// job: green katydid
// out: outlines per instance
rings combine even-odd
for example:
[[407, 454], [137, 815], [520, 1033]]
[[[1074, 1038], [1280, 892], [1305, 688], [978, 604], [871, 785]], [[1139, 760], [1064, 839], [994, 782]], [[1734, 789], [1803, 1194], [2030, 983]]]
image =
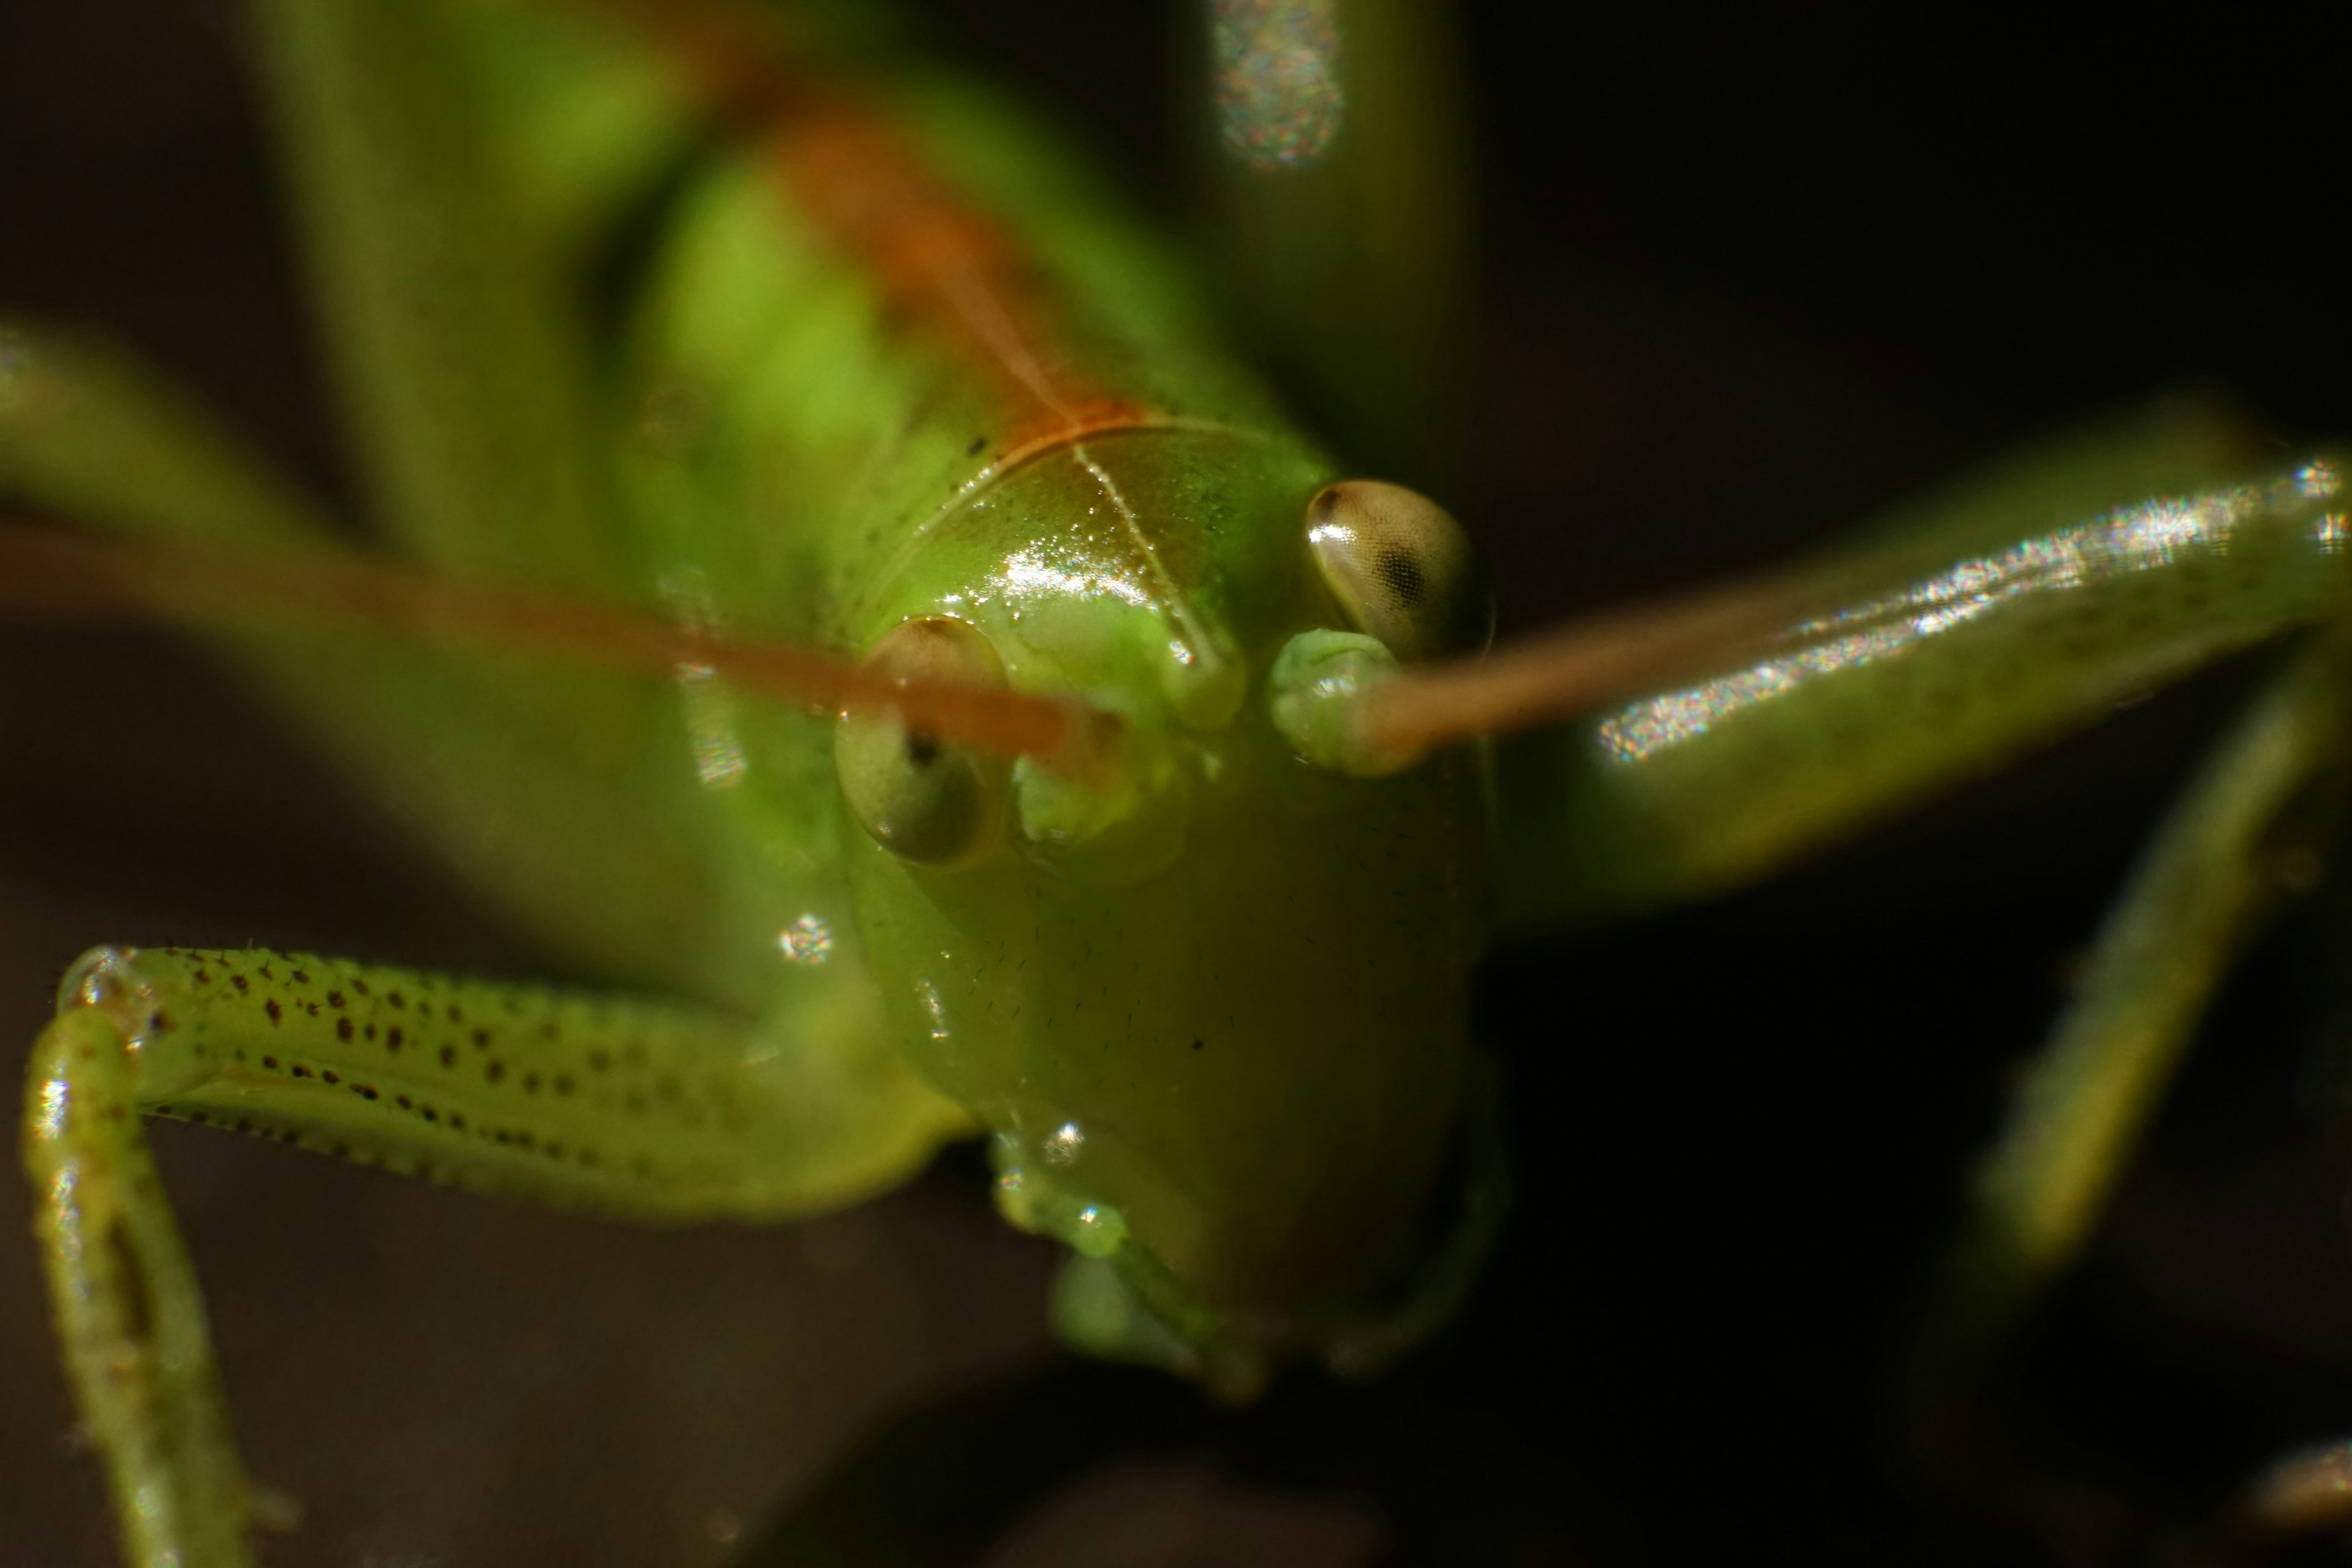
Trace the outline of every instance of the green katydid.
[[[617, 973], [756, 1011], [763, 1005], [730, 978], [751, 965], [742, 956], [715, 956], [703, 921], [726, 926], [721, 942], [756, 936], [763, 974], [828, 981], [859, 968], [852, 942], [883, 979], [889, 1032], [940, 1089], [1006, 1136], [1004, 1177], [1019, 1179], [1014, 1211], [1129, 1271], [1114, 1282], [1089, 1321], [1110, 1349], [1115, 1318], [1133, 1331], [1126, 1344], [1244, 1384], [1278, 1352], [1360, 1354], [1349, 1326], [1364, 1302], [1411, 1297], [1411, 1264], [1401, 1249], [1382, 1247], [1427, 1203], [1440, 1149], [1455, 1127], [1464, 972], [1475, 942], [1475, 900], [1459, 886], [1476, 854], [1464, 763], [1442, 758], [1386, 781], [1349, 779], [1354, 755], [1343, 735], [1323, 767], [1300, 772], [1289, 753], [1315, 755], [1322, 731], [1308, 721], [1284, 721], [1275, 697], [1320, 688], [1278, 673], [1286, 649], [1310, 672], [1317, 658], [1382, 662], [1365, 638], [1400, 648], [1421, 634], [1363, 600], [1348, 562], [1323, 571], [1312, 531], [1337, 524], [1360, 535], [1380, 524], [1350, 491], [1318, 509], [1338, 471], [1211, 363], [1189, 363], [1190, 341], [1176, 333], [1152, 363], [1163, 399], [1207, 409], [1160, 418], [1165, 410], [1124, 408], [1098, 417], [1045, 373], [1047, 390], [1029, 394], [1068, 426], [1048, 426], [1041, 437], [981, 429], [966, 437], [928, 421], [915, 437], [915, 460], [826, 477], [859, 496], [832, 509], [904, 520], [921, 510], [890, 492], [940, 490], [927, 537], [967, 552], [968, 566], [895, 584], [891, 574], [910, 553], [898, 538], [844, 542], [839, 560], [793, 555], [801, 546], [720, 533], [709, 491], [766, 494], [779, 481], [728, 432], [731, 398], [757, 404], [769, 373], [788, 391], [790, 376], [774, 368], [730, 363], [730, 355], [765, 346], [731, 306], [773, 301], [781, 333], [809, 319], [786, 310], [791, 287], [811, 282], [761, 274], [776, 256], [745, 243], [778, 223], [766, 185], [723, 169], [709, 179], [709, 208], [684, 221], [636, 328], [635, 434], [640, 438], [618, 464], [620, 501], [598, 497], [598, 481], [560, 472], [568, 461], [561, 443], [536, 439], [551, 470], [534, 479], [501, 470], [497, 482], [528, 500], [494, 497], [476, 479], [405, 503], [419, 528], [456, 531], [426, 556], [454, 570], [494, 575], [520, 563], [562, 587], [606, 589], [684, 620], [830, 645], [858, 654], [884, 646], [897, 656], [894, 627], [919, 627], [913, 658], [982, 681], [1003, 676], [1022, 689], [1104, 693], [1134, 735], [1127, 793], [1075, 792], [1049, 771], [956, 753], [949, 763], [963, 771], [929, 793], [904, 794], [906, 768], [929, 780], [939, 764], [922, 734], [851, 726], [837, 745], [793, 716], [751, 708], [689, 669], [680, 695], [656, 700], [683, 732], [696, 776], [646, 763], [656, 777], [642, 787], [719, 805], [717, 819], [746, 843], [843, 843], [839, 798], [877, 842], [845, 841], [869, 881], [830, 907], [772, 867], [743, 879], [744, 865], [720, 865], [722, 889], [692, 909], [662, 904], [663, 889], [566, 886], [549, 863], [517, 879], [537, 913]], [[1560, 913], [1575, 900], [1635, 904], [1745, 876], [1851, 818], [2212, 652], [2317, 611], [2333, 586], [2329, 471], [2308, 462], [2246, 473], [2225, 431], [2191, 424], [2118, 433], [2060, 456], [2027, 463], [1854, 569], [1876, 580], [1843, 616], [1815, 618], [1797, 648], [1723, 679], [1610, 711], [1596, 727], [1528, 744], [1505, 772], [1509, 804], [1533, 847], [1505, 879], [1506, 905], [1517, 915]], [[376, 1108], [407, 1096], [404, 1115], [434, 1113], [425, 1142], [394, 1142], [404, 1159], [436, 1146], [455, 1101], [394, 1086], [392, 1068], [360, 1076], [338, 1055], [340, 1046], [428, 1052], [425, 1079], [457, 1071], [449, 1054], [496, 1092], [569, 1097], [588, 1073], [635, 1066], [625, 1057], [652, 1039], [679, 1060], [714, 1061], [741, 1048], [719, 1045], [699, 1017], [576, 1015], [515, 993], [453, 993], [442, 984], [255, 955], [103, 966], [77, 979], [92, 1005], [61, 1026], [52, 1043], [68, 1049], [141, 1017], [106, 1021], [142, 985], [184, 996], [201, 1009], [203, 987], [247, 982], [239, 995], [324, 1010], [311, 1016], [331, 1035], [246, 1066], [283, 1074], [274, 1099], [258, 1079], [238, 1076], [226, 1105], [201, 1083], [153, 1098], [178, 1110], [257, 1115], [292, 1138], [339, 1135], [309, 1124], [310, 1098], [333, 1087], [351, 1098], [334, 1104]], [[1396, 954], [1425, 942], [1435, 973], [1349, 971], [1336, 995], [1360, 1016], [1347, 1027], [1332, 1026], [1331, 990], [1310, 1000], [1333, 1037], [1355, 1047], [1393, 1032], [1403, 1066], [1377, 1075], [1395, 1101], [1412, 1107], [1410, 1130], [1370, 1104], [1353, 1132], [1332, 1103], [1339, 1064], [1328, 1063], [1308, 1079], [1325, 1107], [1314, 1166], [1276, 1176], [1262, 1167], [1286, 1118], [1279, 1077], [1243, 1075], [1192, 1123], [1180, 1114], [1145, 1135], [1150, 1119], [1121, 1096], [1179, 1094], [1193, 1062], [1272, 1058], [1262, 1042], [1312, 1032], [1285, 1019], [1283, 986], [1244, 965], [1233, 973], [1200, 966], [1202, 947], [1181, 933], [1184, 921], [1230, 931], [1283, 891], [1279, 885], [1227, 875], [1220, 906], [1203, 907], [1207, 876], [1181, 896], [1188, 907], [1155, 911], [1156, 891], [1171, 888], [1171, 867], [1220, 844], [1246, 865], [1271, 859], [1271, 843], [1252, 844], [1251, 818], [1223, 819], [1229, 831], [1202, 842], [1220, 815], [1297, 790], [1307, 821], [1340, 821], [1350, 807], [1329, 802], [1384, 798], [1396, 843], [1410, 846], [1413, 827], [1438, 830], [1427, 847], [1381, 866], [1381, 885], [1318, 879], [1326, 917], [1308, 922], [1316, 932], [1332, 930], [1343, 908], [1361, 916], [1384, 907], [1388, 935], [1374, 931], [1362, 947]], [[690, 1181], [658, 1170], [659, 1156], [692, 1167], [697, 1139], [641, 1152], [645, 1170], [615, 1173], [610, 1188], [574, 1173], [568, 1185], [536, 1163], [555, 1136], [564, 1157], [601, 1172], [605, 1154], [560, 1114], [541, 1125], [495, 1123], [477, 1173], [485, 1184], [541, 1188], [613, 1206], [776, 1213], [838, 1201], [903, 1169], [963, 1119], [883, 1062], [861, 1064], [846, 1051], [814, 1065], [872, 1076], [876, 1092], [804, 1085], [776, 1103], [796, 1106], [814, 1093], [841, 1093], [873, 1110], [877, 1121], [831, 1121], [788, 1140], [807, 1168], [765, 1157]], [[1066, 1005], [1073, 1013], [1146, 997], [1142, 1051], [1172, 1050], [1157, 1079], [1131, 1071], [1118, 1079], [1044, 1089], [1033, 1105], [1012, 1092], [1024, 1075], [1003, 1060], [975, 1061], [947, 1049], [961, 1037], [1032, 1049], [1022, 1034], [950, 1016], [961, 995], [1007, 1006]], [[933, 155], [1016, 207], [1033, 198], [1051, 216], [1063, 195], [989, 166], [987, 113], [946, 94], [907, 100]], [[1878, 670], [1918, 679], [1940, 708], [1932, 735], [1896, 735], [1881, 754], [1805, 762], [1823, 715], [1884, 710]], [[1158, 555], [1178, 552], [1130, 513], [1148, 502], [1216, 520], [1232, 500], [1218, 487], [1284, 498], [1280, 524], [1260, 520], [1221, 538], [1234, 563], [1171, 565]], [[579, 520], [606, 506], [626, 506], [663, 547], [655, 553], [679, 564], [657, 577], [636, 581], [609, 562], [572, 560]], [[1997, 707], [1971, 703], [1980, 649], [2017, 646], [1990, 637], [2056, 637], [2083, 660], [2088, 673], [2029, 671]], [[135, 521], [139, 498], [121, 494], [122, 508], [91, 504], [121, 445], [94, 448], [97, 464], [60, 468], [56, 449], [34, 452], [19, 482], [37, 500]], [[1093, 503], [1111, 535], [1096, 552], [1040, 557], [1031, 535], [991, 534], [980, 511], [1009, 507], [1034, 516]], [[495, 1054], [507, 1037], [478, 1023], [484, 1008], [543, 1008], [530, 1015], [578, 1049], [581, 1058], [530, 1065]], [[431, 365], [377, 374], [380, 424], [422, 424], [411, 440], [464, 445], [443, 409], [419, 409], [401, 377], [429, 377]], [[1106, 337], [1163, 325], [1144, 256], [1137, 275], [1084, 279], [1108, 298]], [[302, 672], [346, 696], [373, 681], [388, 711], [415, 674], [380, 653]], [[27, 407], [83, 368], [62, 342], [20, 336], [14, 347]], [[1012, 911], [1034, 905], [1061, 923], [1049, 942], [1041, 921], [1018, 952], [1003, 938], [984, 961], [966, 952], [958, 969], [933, 970], [929, 954], [949, 952], [974, 933], [1021, 921]], [[761, 1092], [747, 1083], [669, 1089], [682, 1128], [724, 1121]], [[517, 763], [502, 710], [475, 716], [471, 786]], [[1115, 228], [1055, 233], [1031, 214], [1024, 222], [1066, 247], [1055, 266], [1080, 276], [1123, 242]], [[2117, 597], [2179, 624], [2175, 642], [2102, 640]], [[1157, 963], [1196, 965], [1185, 975], [1153, 974], [1093, 990], [1104, 970], [1093, 942], [1127, 953], [1139, 945]], [[71, 1068], [37, 1081], [34, 1127], [42, 1135], [64, 1131], [71, 1120]], [[561, 425], [582, 416], [541, 395], [550, 384], [528, 374], [507, 390], [522, 415]], [[335, 136], [360, 135], [348, 106], [315, 107], [316, 152], [323, 159], [352, 156]], [[462, 514], [478, 507], [499, 516], [527, 515], [549, 531], [530, 544], [467, 526]], [[1072, 978], [997, 992], [983, 971], [1062, 963]], [[835, 417], [856, 437], [858, 412], [849, 393], [804, 411], [794, 429], [810, 430]], [[422, 459], [402, 482], [431, 491], [468, 461], [446, 452]], [[622, 1118], [665, 1095], [657, 1068], [645, 1084], [604, 1098]], [[1247, 995], [1213, 1044], [1198, 997]], [[1261, 936], [1252, 962], [1297, 977], [1304, 963]], [[1255, 727], [1211, 767], [1194, 736]], [[430, 1041], [384, 1008], [403, 1013], [430, 994], [436, 1013]], [[829, 374], [860, 361], [821, 343], [794, 349]], [[322, 207], [353, 200], [341, 171], [313, 177]], [[822, 997], [796, 1005], [837, 1014], [828, 1029], [872, 1005]], [[1015, 821], [1034, 859], [1010, 860], [991, 835], [1011, 835]], [[1212, 1174], [1229, 1146], [1260, 1161], [1260, 1168]], [[514, 321], [516, 356], [557, 353]], [[1025, 481], [1074, 485], [1076, 500], [1029, 496]], [[419, 345], [389, 341], [346, 351], [396, 358]], [[346, 211], [340, 219], [374, 240], [381, 216]], [[792, 787], [763, 802], [742, 781], [793, 780]], [[593, 814], [541, 796], [551, 820], [574, 810], [578, 834]], [[1741, 755], [1742, 738], [1780, 755], [1772, 768]], [[1235, 1132], [1237, 1116], [1269, 1117], [1268, 1131], [1250, 1137]], [[2288, 768], [2315, 766], [2320, 748], [2287, 748]], [[1086, 892], [1048, 896], [1040, 879], [1061, 876]], [[1146, 941], [1120, 931], [1120, 915], [1152, 923]], [[254, 495], [236, 510], [247, 519], [278, 504]], [[1555, 811], [1569, 791], [1585, 803], [1574, 819]], [[400, 276], [351, 282], [398, 293]], [[2153, 495], [2168, 503], [2136, 510], [2110, 509]], [[976, 626], [991, 639], [985, 649], [952, 626]], [[162, 1033], [146, 1037], [149, 1060], [163, 1060]], [[1346, 868], [1345, 843], [1329, 846], [1329, 865]], [[1213, 458], [1170, 454], [1197, 441]], [[1014, 630], [1009, 616], [1061, 624]], [[1066, 637], [1087, 656], [1054, 658]], [[535, 449], [528, 431], [499, 451]], [[898, 423], [896, 410], [866, 420], [870, 428]], [[67, 1083], [58, 1103], [41, 1099], [50, 1084]], [[617, 942], [613, 919], [637, 923]], [[383, 995], [362, 1018], [357, 997]], [[1031, 650], [1027, 666], [1005, 652], [1009, 646]], [[429, 777], [406, 780], [416, 791], [437, 787]], [[200, 1495], [203, 1478], [175, 1474]], [[985, 323], [950, 328], [984, 337]], [[1335, 640], [1300, 643], [1328, 627]], [[1109, 672], [1127, 662], [1127, 679], [1112, 682]], [[493, 318], [478, 316], [468, 329], [483, 330]], [[1304, 1069], [1296, 1061], [1283, 1072], [1295, 1079]]]

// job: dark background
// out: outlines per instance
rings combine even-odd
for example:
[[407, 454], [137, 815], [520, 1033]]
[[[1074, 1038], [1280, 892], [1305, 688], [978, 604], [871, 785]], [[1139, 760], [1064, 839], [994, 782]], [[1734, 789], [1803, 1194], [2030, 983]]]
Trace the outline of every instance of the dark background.
[[[970, 1560], [1025, 1461], [1072, 1484], [996, 1544], [998, 1563], [1702, 1562], [1778, 1543], [1832, 1561], [2175, 1561], [2213, 1547], [2209, 1519], [2251, 1470], [2291, 1444], [2352, 1431], [2352, 1259], [2329, 992], [2346, 931], [2332, 890], [2289, 918], [2238, 973], [2106, 1224], [2014, 1365], [2014, 1456], [2051, 1483], [2047, 1507], [2006, 1521], [1938, 1495], [1906, 1469], [1885, 1417], [1885, 1366], [1915, 1275], [2137, 842], [2268, 657], [2258, 653], [1764, 889], [1597, 942], [1497, 960], [1481, 1009], [1513, 1065], [1524, 1192], [1506, 1250], [1457, 1333], [1401, 1378], [1352, 1394], [1297, 1379], [1252, 1415], [1215, 1417], [1173, 1384], [1072, 1368], [1041, 1327], [1050, 1252], [998, 1225], [968, 1155], [869, 1209], [792, 1231], [648, 1234], [422, 1188], [254, 1144], [159, 1128], [160, 1154], [209, 1289], [232, 1405], [256, 1475], [306, 1505], [305, 1528], [267, 1550], [273, 1564], [715, 1564], [751, 1546], [785, 1504], [833, 1522], [930, 1517], [935, 1561]], [[2351, 431], [2340, 68], [2286, 7], [2157, 24], [2016, 5], [1725, 0], [1718, 4], [1465, 7], [1486, 246], [1472, 461], [1459, 506], [1495, 559], [1510, 627], [1771, 563], [2013, 441], [2182, 388], [2233, 393], [2295, 443]], [[0, 1037], [30, 1040], [59, 969], [92, 942], [270, 942], [511, 975], [546, 968], [166, 638], [0, 631]], [[0, 0], [0, 306], [105, 325], [183, 378], [326, 492], [347, 489], [225, 6], [213, 0]], [[1026, 82], [1171, 216], [1182, 187], [1164, 7], [940, 0], [953, 47]], [[97, 1468], [72, 1450], [28, 1245], [0, 1245], [0, 1568], [111, 1561]], [[14, 1169], [0, 1176], [0, 1211], [28, 1212]]]

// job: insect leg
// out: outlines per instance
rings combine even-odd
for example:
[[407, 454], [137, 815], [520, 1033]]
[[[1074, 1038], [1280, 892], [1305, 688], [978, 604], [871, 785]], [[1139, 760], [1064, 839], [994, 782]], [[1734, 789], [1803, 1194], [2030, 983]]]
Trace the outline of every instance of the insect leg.
[[243, 1479], [220, 1408], [199, 1294], [147, 1152], [141, 1112], [215, 1125], [483, 1191], [653, 1221], [791, 1218], [846, 1205], [898, 1184], [969, 1121], [887, 1053], [829, 1031], [833, 992], [795, 1014], [754, 1025], [700, 1007], [467, 981], [268, 951], [100, 950], [78, 965], [35, 1055], [28, 1089], [26, 1159], [41, 1202], [39, 1229], [58, 1328], [79, 1410], [110, 1465], [126, 1550], [135, 1563], [242, 1563]]
[[1217, 122], [1216, 225], [1241, 293], [1265, 341], [1350, 451], [1378, 457], [1384, 476], [1442, 489], [1458, 431], [1469, 324], [1470, 163], [1460, 52], [1446, 5], [1431, 0], [1192, 0], [1209, 15], [1210, 65]]
[[262, 0], [248, 7], [320, 310], [379, 521], [413, 553], [443, 567], [615, 590], [630, 585], [623, 528], [597, 469], [590, 348], [567, 310], [572, 258], [548, 256], [530, 218], [537, 207], [500, 158], [504, 129], [486, 63], [469, 58], [458, 7], [426, 4], [387, 7], [332, 0]]
[[2347, 760], [2346, 649], [2331, 638], [2305, 653], [2243, 720], [2176, 804], [2101, 931], [2083, 984], [2019, 1092], [2001, 1138], [1979, 1167], [1962, 1230], [1948, 1252], [1917, 1337], [1909, 1391], [1924, 1440], [1943, 1441], [1937, 1424], [1965, 1420], [1983, 1377], [2037, 1295], [2078, 1253], [2229, 963], [2285, 896], [2312, 883], [2333, 831]]
[[1814, 568], [1838, 593], [1745, 662], [1572, 724], [1508, 738], [1499, 746], [1501, 810], [1512, 852], [1496, 868], [1507, 921], [1586, 921], [1727, 889], [2107, 714], [2117, 705], [2242, 647], [2332, 613], [2346, 584], [2347, 495], [2340, 461], [2325, 456], [2261, 469], [2225, 421], [2161, 410], [2155, 416], [2021, 457], [1895, 520], [1860, 547]]
[[47, 1273], [54, 1323], [84, 1428], [106, 1463], [125, 1560], [131, 1564], [203, 1564], [236, 1568], [252, 1562], [246, 1542], [247, 1484], [223, 1408], [200, 1292], [138, 1118], [141, 1063], [110, 993], [104, 1001], [68, 1009], [44, 1031], [31, 1058], [24, 1143], [25, 1166], [37, 1192], [36, 1233]]

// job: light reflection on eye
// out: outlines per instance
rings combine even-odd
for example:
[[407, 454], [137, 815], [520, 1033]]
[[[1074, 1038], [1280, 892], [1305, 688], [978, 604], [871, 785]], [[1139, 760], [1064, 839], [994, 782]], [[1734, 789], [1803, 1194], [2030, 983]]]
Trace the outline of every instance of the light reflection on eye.
[[[1783, 640], [1802, 645], [1732, 674], [1633, 703], [1600, 724], [1596, 740], [1612, 763], [1633, 764], [1707, 732], [1712, 726], [1836, 670], [1895, 657], [2021, 597], [2060, 594], [2095, 582], [2168, 564], [2189, 551], [2226, 553], [2232, 531], [2251, 515], [2295, 500], [2326, 500], [2340, 489], [2339, 477], [2327, 463], [2315, 461], [2274, 486], [2242, 488], [2189, 499], [2162, 499], [2129, 507], [1955, 566], [1898, 594], [1792, 627]], [[2345, 520], [2330, 513], [2315, 522], [2313, 541], [2330, 552], [2341, 547]]]

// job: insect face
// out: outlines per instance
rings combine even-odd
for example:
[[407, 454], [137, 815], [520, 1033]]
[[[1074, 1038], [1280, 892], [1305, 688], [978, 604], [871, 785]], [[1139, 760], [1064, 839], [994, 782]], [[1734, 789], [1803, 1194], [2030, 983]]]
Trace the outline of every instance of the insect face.
[[[932, 529], [875, 611], [878, 657], [987, 642], [1016, 689], [1076, 691], [1129, 721], [1127, 780], [1097, 794], [1021, 763], [994, 853], [924, 858], [876, 831], [850, 858], [865, 949], [918, 1069], [997, 1132], [1008, 1214], [1097, 1255], [1132, 1247], [1263, 1341], [1297, 1340], [1406, 1268], [1459, 1100], [1478, 876], [1470, 768], [1452, 758], [1385, 779], [1358, 779], [1308, 763], [1273, 720], [1265, 691], [1282, 649], [1332, 620], [1330, 598], [1297, 522], [1328, 476], [1309, 458], [1219, 437], [1165, 432], [1097, 442], [1021, 469]], [[845, 797], [860, 811], [850, 758], [912, 774], [903, 742], [876, 736], [841, 748]]]

